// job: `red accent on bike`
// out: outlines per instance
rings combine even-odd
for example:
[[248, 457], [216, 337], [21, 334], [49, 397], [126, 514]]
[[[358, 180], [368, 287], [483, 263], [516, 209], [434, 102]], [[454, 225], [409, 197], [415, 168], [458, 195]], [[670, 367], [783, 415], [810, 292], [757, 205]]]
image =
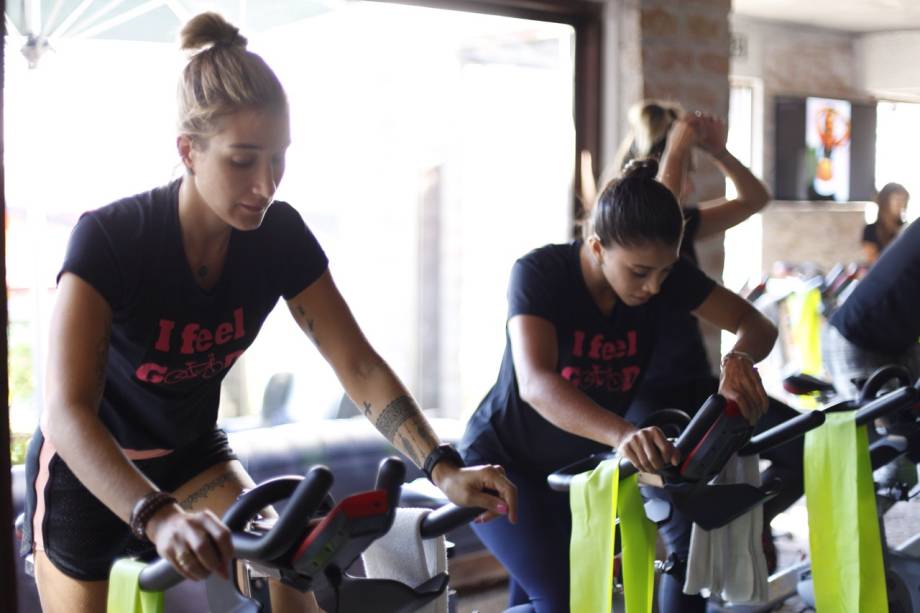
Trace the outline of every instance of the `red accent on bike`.
[[310, 532], [303, 540], [293, 555], [291, 560], [292, 564], [301, 558], [316, 538], [326, 530], [343, 514], [347, 520], [376, 516], [386, 514], [389, 510], [386, 490], [374, 490], [349, 496], [340, 501]]
[[388, 511], [387, 494], [384, 490], [374, 490], [353, 495], [343, 499], [339, 505], [348, 517], [351, 519], [367, 517], [384, 514]]
[[[689, 463], [706, 440], [715, 428], [718, 423], [718, 419], [716, 419], [711, 426], [693, 449], [687, 456], [681, 464], [679, 471], [682, 475], [686, 469]], [[723, 414], [727, 417], [740, 416], [740, 409], [735, 401], [727, 400], [723, 409]]]

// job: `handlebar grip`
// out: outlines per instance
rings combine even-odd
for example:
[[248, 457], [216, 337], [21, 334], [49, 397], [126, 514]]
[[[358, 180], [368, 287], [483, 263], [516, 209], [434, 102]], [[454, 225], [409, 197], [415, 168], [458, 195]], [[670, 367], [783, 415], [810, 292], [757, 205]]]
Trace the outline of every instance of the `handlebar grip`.
[[422, 539], [428, 539], [438, 537], [447, 533], [456, 528], [468, 523], [483, 513], [485, 509], [473, 507], [460, 507], [452, 503], [450, 503], [430, 512], [421, 523], [420, 532]]
[[146, 591], [163, 591], [181, 582], [184, 578], [172, 565], [168, 560], [160, 558], [155, 562], [148, 565], [141, 572], [138, 579], [140, 588]]
[[638, 469], [631, 463], [631, 461], [625, 458], [622, 458], [619, 463], [619, 479], [623, 480], [637, 473]]
[[285, 553], [298, 536], [298, 532], [305, 530], [307, 523], [322, 503], [333, 482], [332, 472], [325, 466], [319, 465], [313, 467], [299, 484], [291, 497], [290, 501], [271, 530], [260, 539], [259, 546], [252, 552], [250, 557], [271, 560]]
[[865, 425], [875, 419], [894, 412], [900, 409], [911, 406], [917, 400], [920, 393], [916, 388], [909, 386], [905, 386], [884, 395], [870, 402], [858, 410], [854, 418], [857, 426]]
[[304, 478], [300, 476], [282, 476], [260, 483], [257, 487], [242, 494], [225, 512], [221, 519], [226, 526], [232, 531], [238, 531], [243, 529], [248, 521], [260, 511], [266, 507], [290, 496]]
[[382, 459], [378, 466], [375, 488], [379, 490], [384, 490], [387, 494], [388, 503], [391, 508], [397, 508], [399, 499], [401, 486], [405, 479], [406, 471], [405, 465], [402, 460], [394, 456]]
[[693, 450], [705, 434], [712, 426], [725, 409], [726, 401], [724, 397], [718, 394], [712, 394], [704, 403], [694, 416], [687, 428], [682, 432], [675, 445], [680, 452], [682, 458], [686, 458]]
[[898, 381], [899, 387], [910, 386], [912, 382], [910, 375], [906, 368], [900, 365], [893, 364], [878, 368], [871, 374], [862, 387], [859, 393], [858, 399], [859, 405], [874, 400], [879, 391], [884, 384], [894, 380]]
[[[185, 579], [168, 560], [160, 558], [143, 569], [139, 575], [138, 582], [141, 589], [147, 591], [163, 591], [178, 584]], [[260, 539], [256, 536], [244, 533], [235, 533], [232, 534], [233, 558], [250, 559], [258, 556], [260, 545]]]
[[752, 438], [749, 443], [738, 452], [740, 456], [750, 456], [778, 446], [794, 439], [822, 425], [826, 418], [823, 411], [813, 411], [795, 417], [780, 424]]

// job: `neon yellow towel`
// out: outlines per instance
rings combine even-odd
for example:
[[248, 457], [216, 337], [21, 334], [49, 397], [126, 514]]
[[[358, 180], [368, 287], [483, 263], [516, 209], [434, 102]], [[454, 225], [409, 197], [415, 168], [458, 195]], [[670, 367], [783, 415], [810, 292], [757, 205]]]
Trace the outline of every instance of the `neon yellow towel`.
[[816, 376], [820, 376], [822, 372], [822, 362], [820, 337], [821, 321], [821, 294], [819, 289], [815, 288], [804, 293], [795, 295], [795, 300], [790, 300], [790, 313], [793, 324], [792, 329], [793, 341], [798, 351], [802, 372]]
[[635, 475], [620, 482], [618, 460], [607, 460], [592, 471], [575, 476], [570, 487], [570, 503], [572, 514], [572, 533], [570, 545], [570, 613], [609, 613], [612, 609], [612, 599], [616, 514], [620, 516], [620, 529], [623, 539], [621, 559], [626, 607], [626, 613], [647, 613], [651, 611], [654, 579], [653, 569], [656, 532], [655, 525], [646, 518]]
[[107, 613], [164, 613], [164, 598], [162, 592], [149, 592], [141, 590], [138, 584], [138, 577], [141, 571], [146, 567], [145, 563], [135, 560], [126, 558], [117, 560], [110, 571], [107, 601]]
[[881, 612], [888, 611], [885, 575], [866, 428], [856, 428], [853, 412], [827, 413], [827, 419], [822, 427], [807, 433], [805, 444], [805, 483], [813, 577], [818, 612], [850, 613]]

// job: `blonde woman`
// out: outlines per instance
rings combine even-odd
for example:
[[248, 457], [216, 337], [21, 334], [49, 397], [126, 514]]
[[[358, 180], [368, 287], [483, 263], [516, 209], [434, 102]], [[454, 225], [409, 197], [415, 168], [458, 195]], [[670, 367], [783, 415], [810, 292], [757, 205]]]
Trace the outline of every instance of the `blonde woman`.
[[[323, 249], [295, 209], [273, 199], [285, 169], [285, 153], [290, 142], [288, 105], [284, 89], [266, 62], [246, 48], [246, 38], [218, 15], [207, 12], [192, 19], [182, 31], [182, 48], [194, 53], [180, 78], [177, 150], [186, 173], [179, 180], [84, 214], [74, 229], [59, 277], [58, 298], [51, 325], [47, 401], [28, 457], [30, 535], [24, 542], [35, 551], [37, 581], [43, 609], [50, 612], [104, 610], [109, 568], [116, 557], [156, 553], [170, 561], [185, 578], [200, 580], [215, 571], [225, 575], [231, 550], [228, 530], [217, 518], [252, 481], [235, 457], [216, 423], [221, 378], [251, 343], [278, 299], [283, 297], [300, 327], [334, 369], [348, 394], [387, 438], [417, 465], [456, 503], [487, 508], [486, 519], [501, 514], [516, 518], [516, 490], [496, 466], [464, 468], [456, 452], [444, 448], [405, 387], [365, 338], [332, 280]], [[273, 610], [314, 610], [315, 598], [276, 584], [272, 589]]]

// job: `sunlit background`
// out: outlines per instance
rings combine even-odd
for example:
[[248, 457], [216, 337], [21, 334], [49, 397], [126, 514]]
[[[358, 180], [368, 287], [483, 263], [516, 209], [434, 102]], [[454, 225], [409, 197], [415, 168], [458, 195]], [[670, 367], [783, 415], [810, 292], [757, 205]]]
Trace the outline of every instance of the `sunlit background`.
[[[278, 74], [290, 97], [293, 140], [278, 197], [297, 207], [329, 255], [332, 274], [368, 337], [427, 409], [441, 415], [464, 416], [472, 412], [496, 376], [504, 343], [505, 288], [512, 261], [533, 247], [568, 238], [574, 153], [573, 102], [574, 31], [564, 25], [368, 2], [325, 2], [314, 14], [292, 22], [284, 18], [255, 31], [247, 29], [246, 15], [228, 14]], [[12, 30], [6, 48], [5, 137], [8, 221], [8, 278], [10, 318], [11, 420], [13, 432], [32, 432], [42, 400], [44, 352], [56, 278], [70, 230], [81, 213], [180, 176], [175, 146], [175, 86], [185, 59], [175, 43], [104, 39], [97, 22], [88, 35], [61, 37], [31, 70], [20, 51], [26, 41]], [[238, 426], [259, 419], [265, 388], [273, 374], [291, 373], [293, 383], [286, 409], [295, 420], [326, 419], [347, 412], [340, 383], [294, 323], [282, 301], [253, 345], [228, 376], [223, 389], [222, 414]], [[175, 41], [176, 26], [159, 37]], [[151, 13], [151, 28], [161, 18]]]

